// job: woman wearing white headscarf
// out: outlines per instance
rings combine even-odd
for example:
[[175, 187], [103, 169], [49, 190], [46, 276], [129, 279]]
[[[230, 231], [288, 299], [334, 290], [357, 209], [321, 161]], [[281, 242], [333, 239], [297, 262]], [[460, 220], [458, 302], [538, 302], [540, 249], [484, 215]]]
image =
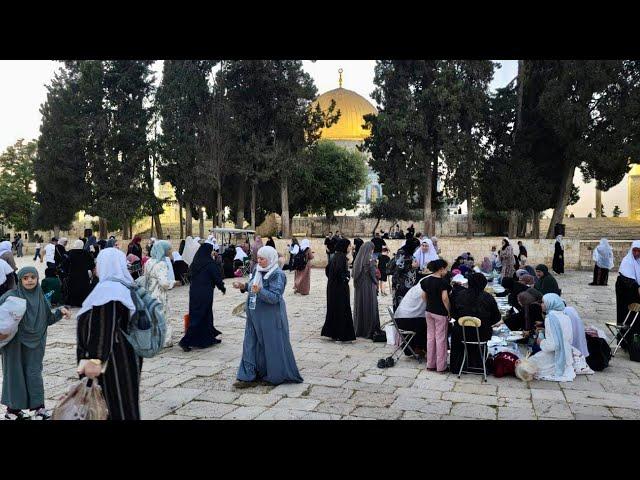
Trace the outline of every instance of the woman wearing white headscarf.
[[541, 380], [568, 382], [573, 380], [577, 374], [589, 374], [594, 373], [588, 366], [582, 353], [572, 345], [573, 341], [573, 326], [571, 318], [564, 312], [566, 307], [565, 302], [556, 294], [550, 293], [543, 296], [543, 308], [546, 312], [544, 338], [537, 338], [541, 350], [530, 358], [531, 362], [535, 364], [537, 368], [536, 379]]
[[78, 373], [98, 381], [105, 398], [111, 420], [140, 420], [139, 397], [139, 389], [142, 358], [138, 357], [123, 333], [128, 333], [130, 316], [136, 310], [132, 300], [130, 290], [120, 282], [133, 285], [133, 280], [128, 270], [125, 254], [118, 249], [109, 248], [99, 251], [96, 268], [99, 282], [84, 302], [77, 316], [77, 347]]
[[609, 270], [613, 269], [614, 261], [613, 250], [606, 238], [602, 238], [598, 246], [593, 250], [594, 270], [593, 281], [589, 285], [593, 286], [600, 285], [606, 286], [608, 283]]
[[413, 254], [413, 258], [419, 270], [422, 272], [431, 261], [439, 259], [437, 251], [431, 239], [423, 237], [420, 242], [420, 246]]
[[[619, 274], [615, 286], [617, 309], [617, 324], [622, 325], [628, 313], [628, 306], [633, 303], [640, 303], [640, 240], [636, 240], [632, 244], [628, 253], [623, 259], [619, 268]], [[633, 333], [638, 329], [637, 321]]]
[[295, 270], [294, 279], [294, 292], [303, 295], [308, 295], [310, 291], [310, 286], [311, 266], [310, 261], [314, 259], [313, 253], [311, 250], [311, 245], [309, 239], [303, 239], [300, 243], [300, 255], [304, 255], [305, 261], [305, 267], [301, 270]]
[[169, 321], [169, 310], [168, 291], [175, 286], [175, 278], [172, 266], [167, 258], [171, 252], [171, 244], [165, 240], [156, 240], [153, 245], [151, 251], [151, 258], [144, 264], [144, 285], [146, 290], [161, 303], [161, 310], [166, 320], [166, 325], [167, 329], [165, 339], [164, 348], [169, 347], [173, 345], [172, 336], [172, 327]]
[[563, 236], [558, 234], [554, 246], [554, 254], [552, 266], [553, 271], [558, 274], [564, 274], [564, 249]]
[[273, 247], [263, 246], [257, 253], [258, 265], [248, 283], [234, 282], [233, 287], [249, 293], [246, 306], [247, 319], [246, 323], [242, 357], [237, 376], [236, 388], [247, 388], [260, 381], [275, 385], [287, 382], [299, 383], [303, 381], [296, 364], [290, 341], [289, 328], [285, 302], [283, 297], [286, 284], [286, 276], [278, 265], [278, 253]]
[[5, 284], [6, 291], [16, 288], [16, 277], [15, 272], [18, 270], [15, 262], [10, 241], [2, 241], [0, 244], [0, 259], [5, 261], [11, 268], [12, 272], [7, 274], [7, 278]]

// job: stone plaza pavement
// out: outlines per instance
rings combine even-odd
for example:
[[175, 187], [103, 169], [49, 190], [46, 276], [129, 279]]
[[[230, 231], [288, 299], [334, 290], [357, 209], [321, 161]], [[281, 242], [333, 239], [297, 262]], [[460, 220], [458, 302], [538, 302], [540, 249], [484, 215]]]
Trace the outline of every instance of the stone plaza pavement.
[[[211, 348], [185, 353], [176, 345], [182, 334], [182, 317], [187, 311], [189, 287], [177, 287], [170, 292], [174, 347], [165, 350], [155, 358], [144, 361], [141, 388], [141, 406], [144, 419], [391, 419], [640, 419], [640, 363], [631, 362], [625, 352], [620, 352], [605, 371], [589, 376], [579, 376], [571, 383], [534, 381], [526, 383], [514, 377], [498, 378], [490, 376], [485, 384], [480, 376], [444, 374], [426, 371], [425, 364], [404, 356], [394, 368], [376, 369], [377, 360], [390, 354], [392, 346], [360, 339], [351, 344], [337, 343], [319, 336], [326, 310], [324, 269], [313, 269], [311, 295], [303, 297], [292, 293], [293, 274], [289, 273], [285, 298], [287, 304], [293, 349], [305, 383], [255, 387], [238, 391], [232, 388], [241, 355], [245, 319], [231, 316], [230, 311], [245, 298], [231, 286], [232, 279], [226, 280], [227, 295], [215, 291], [214, 312], [216, 327], [223, 332], [222, 343]], [[76, 379], [75, 322], [74, 317], [50, 327], [44, 366], [45, 388], [48, 408], [52, 408], [58, 399]], [[617, 274], [611, 274], [609, 287], [590, 287], [591, 272], [572, 271], [558, 278], [568, 304], [575, 306], [587, 324], [593, 324], [604, 328], [604, 322], [615, 319], [614, 283]], [[391, 302], [391, 296], [379, 297], [382, 323], [387, 320], [386, 308]], [[19, 264], [33, 264], [32, 260], [23, 258]]]

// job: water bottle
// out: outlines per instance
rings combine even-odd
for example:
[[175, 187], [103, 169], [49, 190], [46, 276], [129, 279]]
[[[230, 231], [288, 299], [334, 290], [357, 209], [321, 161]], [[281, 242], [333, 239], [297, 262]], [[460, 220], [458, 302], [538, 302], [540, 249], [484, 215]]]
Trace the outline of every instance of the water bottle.
[[251, 310], [255, 310], [257, 301], [257, 294], [256, 294], [252, 292], [249, 295], [249, 309]]

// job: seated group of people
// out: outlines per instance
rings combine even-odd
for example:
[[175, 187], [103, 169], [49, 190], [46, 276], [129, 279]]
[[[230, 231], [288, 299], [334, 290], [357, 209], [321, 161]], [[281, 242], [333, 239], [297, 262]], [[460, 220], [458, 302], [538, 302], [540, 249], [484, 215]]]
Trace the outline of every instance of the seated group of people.
[[[534, 271], [535, 277], [530, 274], [531, 268], [517, 270], [513, 277], [501, 279], [505, 291], [495, 296], [506, 296], [512, 308], [503, 321], [510, 329], [523, 331], [524, 342], [528, 342], [530, 337], [534, 338], [533, 355], [529, 359], [537, 368], [536, 378], [541, 380], [572, 381], [576, 375], [593, 373], [585, 361], [589, 355], [583, 322], [574, 307], [567, 306], [560, 296], [561, 292], [556, 281], [545, 265], [537, 265]], [[441, 278], [448, 290], [449, 316], [455, 320], [448, 323], [448, 333], [450, 337], [449, 369], [456, 373], [461, 369], [464, 353], [463, 328], [456, 320], [465, 316], [477, 317], [481, 322], [478, 331], [480, 341], [489, 341], [493, 334], [493, 327], [501, 323], [501, 314], [494, 296], [486, 291], [488, 281], [485, 273], [473, 265], [473, 258], [468, 254], [461, 254], [454, 264], [455, 268]], [[427, 275], [405, 290], [400, 298], [394, 298], [394, 318], [400, 328], [417, 332], [410, 345], [417, 354], [424, 354], [427, 347], [428, 324], [425, 320], [431, 275]], [[482, 369], [482, 361], [478, 348], [474, 346], [468, 349], [469, 357], [467, 366]], [[467, 341], [476, 341], [476, 331], [474, 327], [464, 327]]]

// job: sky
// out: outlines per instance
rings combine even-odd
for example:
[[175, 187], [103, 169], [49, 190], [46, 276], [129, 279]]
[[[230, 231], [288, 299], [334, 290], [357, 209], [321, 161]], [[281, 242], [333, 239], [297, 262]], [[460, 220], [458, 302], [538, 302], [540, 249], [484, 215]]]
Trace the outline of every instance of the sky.
[[[40, 106], [46, 99], [47, 87], [61, 63], [48, 60], [28, 61], [0, 60], [0, 153], [21, 138], [28, 140], [38, 138], [41, 116], [39, 110]], [[314, 78], [319, 94], [338, 87], [338, 69], [343, 68], [343, 87], [355, 91], [374, 103], [370, 96], [374, 88], [373, 84], [375, 60], [319, 60], [315, 62], [304, 60], [303, 67]], [[580, 217], [586, 216], [595, 207], [595, 194], [593, 185], [584, 185], [579, 171], [574, 180], [581, 188], [581, 199], [576, 206], [569, 207], [568, 211]], [[608, 216], [616, 203], [626, 215], [627, 195], [626, 180], [601, 196]], [[490, 86], [494, 90], [507, 84], [517, 75], [517, 60], [495, 60], [502, 66], [494, 72], [494, 78]], [[162, 61], [157, 61], [152, 68], [157, 72], [156, 81], [160, 82]]]

